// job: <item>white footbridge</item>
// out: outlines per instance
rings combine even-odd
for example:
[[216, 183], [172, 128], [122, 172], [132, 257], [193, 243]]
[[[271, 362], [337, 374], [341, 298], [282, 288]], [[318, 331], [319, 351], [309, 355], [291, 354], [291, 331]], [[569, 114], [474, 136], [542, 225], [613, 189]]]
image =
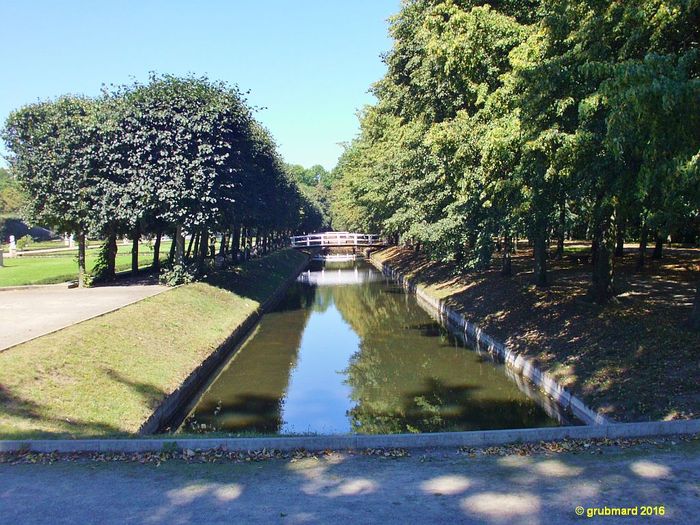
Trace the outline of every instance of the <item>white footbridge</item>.
[[373, 234], [353, 233], [347, 232], [324, 232], [290, 237], [292, 247], [297, 248], [320, 247], [367, 247], [382, 246], [386, 244], [380, 235]]

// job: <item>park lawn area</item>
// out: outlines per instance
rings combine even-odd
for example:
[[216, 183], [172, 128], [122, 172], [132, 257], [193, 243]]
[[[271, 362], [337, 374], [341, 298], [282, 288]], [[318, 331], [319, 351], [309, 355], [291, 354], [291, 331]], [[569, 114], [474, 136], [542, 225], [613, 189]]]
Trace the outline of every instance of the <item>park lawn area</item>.
[[[67, 247], [62, 239], [54, 239], [56, 240], [38, 241], [34, 241], [25, 247], [22, 251], [28, 251], [52, 249], [65, 249]], [[94, 248], [98, 247], [103, 243], [99, 240], [89, 240], [87, 244], [87, 248]], [[3, 249], [4, 253], [9, 253], [9, 244], [3, 243]], [[75, 251], [77, 252], [77, 247]]]
[[[523, 246], [513, 257], [513, 277], [500, 277], [500, 260], [495, 260], [488, 271], [477, 273], [460, 273], [448, 264], [430, 261], [422, 254], [407, 249], [389, 248], [372, 254], [373, 260], [385, 263], [411, 277], [429, 294], [442, 300], [513, 350], [530, 357], [544, 370], [554, 375], [559, 382], [584, 399], [588, 405], [615, 420], [628, 421], [663, 420], [700, 417], [700, 333], [689, 330], [685, 324], [691, 310], [700, 267], [700, 250], [692, 248], [666, 248], [662, 260], [653, 260], [649, 251], [646, 269], [635, 272], [637, 246], [626, 246], [624, 257], [616, 259], [615, 285], [619, 294], [615, 301], [603, 307], [586, 300], [586, 292], [590, 279], [591, 267], [589, 263], [582, 264], [566, 256], [560, 261], [550, 260], [551, 285], [543, 289], [533, 286], [532, 252]], [[578, 244], [566, 253], [579, 253]]]
[[[0, 268], [0, 286], [15, 286], [60, 283], [77, 279], [78, 268], [77, 263], [77, 248], [75, 251], [63, 252], [57, 254], [4, 258], [4, 267]], [[119, 244], [116, 262], [116, 271], [125, 271], [131, 269], [131, 247]], [[139, 260], [141, 269], [152, 265], [153, 250], [146, 243], [140, 246]], [[93, 268], [98, 256], [98, 250], [87, 250], [86, 255], [86, 266], [89, 272]], [[170, 242], [164, 242], [161, 247], [161, 260], [167, 259], [170, 246]]]
[[0, 352], [0, 439], [20, 439], [46, 437], [124, 436], [134, 434], [162, 401], [251, 314], [307, 259], [307, 255], [293, 250], [284, 250], [249, 262], [240, 267], [216, 274], [208, 281], [188, 284], [128, 306], [120, 310], [78, 324]]

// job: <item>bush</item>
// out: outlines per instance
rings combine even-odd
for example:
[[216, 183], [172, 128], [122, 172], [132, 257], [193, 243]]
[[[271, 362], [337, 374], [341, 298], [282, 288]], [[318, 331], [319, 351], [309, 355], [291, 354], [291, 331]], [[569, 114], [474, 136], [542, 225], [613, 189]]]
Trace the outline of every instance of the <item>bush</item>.
[[22, 251], [28, 248], [34, 242], [33, 238], [29, 235], [25, 235], [17, 240], [16, 242], [16, 246], [19, 251]]
[[176, 286], [193, 282], [196, 280], [197, 273], [195, 267], [177, 264], [171, 268], [167, 268], [162, 271], [159, 279], [161, 284], [168, 286]]

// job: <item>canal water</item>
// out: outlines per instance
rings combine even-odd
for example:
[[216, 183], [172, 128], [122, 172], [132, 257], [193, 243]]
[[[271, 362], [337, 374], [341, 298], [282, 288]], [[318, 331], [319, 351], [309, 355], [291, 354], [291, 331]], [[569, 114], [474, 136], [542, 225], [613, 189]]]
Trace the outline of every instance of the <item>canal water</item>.
[[550, 406], [546, 412], [542, 399], [509, 377], [503, 366], [468, 348], [447, 331], [419, 306], [414, 296], [406, 293], [365, 261], [347, 263], [313, 263], [290, 288], [277, 308], [264, 315], [257, 327], [207, 388], [179, 430], [186, 432], [225, 432], [237, 434], [316, 434], [432, 432], [552, 426], [560, 424]]

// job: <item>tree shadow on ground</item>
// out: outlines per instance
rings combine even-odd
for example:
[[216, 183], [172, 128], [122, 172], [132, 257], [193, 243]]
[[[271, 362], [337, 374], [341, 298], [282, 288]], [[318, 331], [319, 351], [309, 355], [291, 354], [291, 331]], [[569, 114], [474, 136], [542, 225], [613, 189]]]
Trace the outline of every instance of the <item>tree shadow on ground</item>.
[[[67, 417], [61, 417], [51, 414], [52, 408], [40, 404], [12, 393], [8, 388], [0, 385], [0, 404], [3, 408], [4, 417], [9, 419], [16, 418], [25, 423], [30, 423], [27, 428], [15, 426], [9, 423], [6, 429], [0, 420], [0, 439], [31, 439], [73, 437], [77, 434], [84, 436], [115, 435], [125, 433], [122, 429], [102, 423]], [[44, 424], [52, 426], [52, 430], [43, 429]]]
[[623, 420], [640, 420], [697, 416], [700, 403], [700, 384], [695, 379], [700, 373], [700, 364], [690, 350], [700, 345], [700, 335], [690, 331], [683, 325], [690, 311], [697, 277], [694, 271], [700, 261], [700, 250], [669, 248], [661, 261], [649, 259], [643, 272], [636, 271], [636, 250], [627, 249], [624, 256], [616, 259], [616, 285], [620, 296], [604, 308], [585, 299], [590, 280], [590, 266], [574, 264], [569, 258], [550, 261], [550, 286], [538, 289], [532, 285], [531, 250], [521, 250], [513, 256], [513, 277], [500, 277], [498, 260], [486, 272], [461, 274], [448, 265], [433, 263], [414, 251], [395, 248], [387, 251], [389, 265], [407, 274], [420, 268], [420, 279], [444, 295], [446, 303], [517, 352], [529, 356], [542, 368], [551, 370], [565, 385], [592, 405], [612, 417]]
[[[72, 522], [98, 521], [102, 523], [234, 523], [466, 523], [487, 524], [580, 523], [583, 518], [576, 514], [576, 506], [587, 508], [663, 506], [664, 519], [674, 523], [692, 523], [700, 505], [696, 494], [700, 476], [700, 460], [696, 449], [661, 451], [652, 447], [636, 450], [604, 449], [597, 456], [597, 444], [578, 453], [541, 453], [517, 456], [518, 449], [508, 454], [501, 448], [487, 449], [487, 455], [477, 455], [471, 450], [414, 451], [412, 457], [371, 456], [343, 453], [331, 453], [289, 460], [204, 463], [173, 461], [162, 463], [158, 468], [136, 464], [110, 464], [100, 468], [88, 464], [1, 466], [8, 475], [0, 476], [0, 499], [8, 522], [39, 520], [59, 508], [62, 516]], [[645, 519], [604, 517], [605, 522], [620, 523]]]

